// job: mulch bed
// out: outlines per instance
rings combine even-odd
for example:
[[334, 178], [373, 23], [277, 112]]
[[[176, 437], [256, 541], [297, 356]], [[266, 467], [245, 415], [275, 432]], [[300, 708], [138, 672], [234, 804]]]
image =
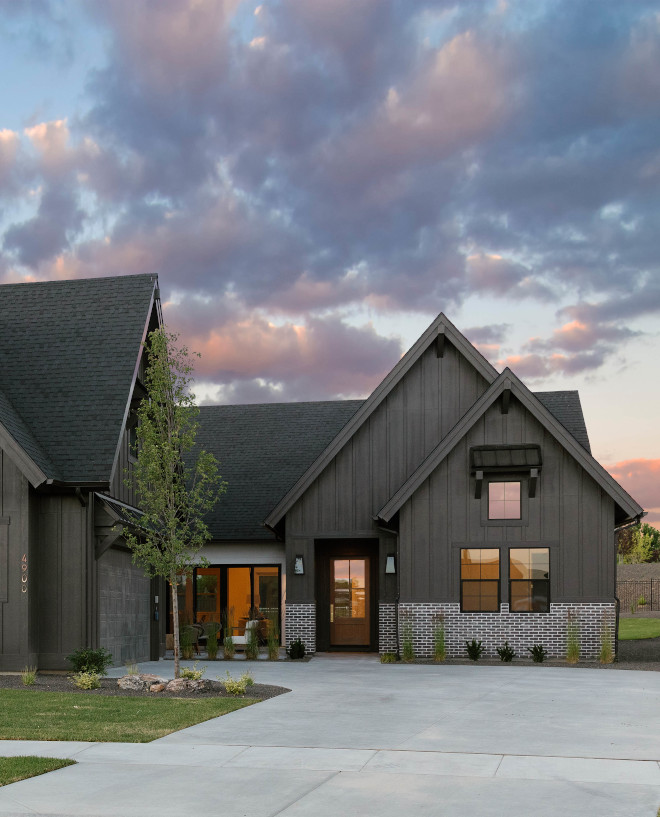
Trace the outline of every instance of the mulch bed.
[[116, 678], [101, 678], [101, 688], [93, 690], [82, 690], [77, 688], [66, 675], [58, 674], [51, 675], [39, 673], [37, 677], [35, 684], [31, 686], [23, 686], [20, 674], [0, 675], [0, 689], [21, 689], [27, 691], [67, 692], [89, 695], [108, 695], [130, 697], [144, 697], [159, 698], [163, 697], [178, 698], [206, 698], [213, 697], [269, 699], [291, 691], [290, 689], [278, 686], [261, 684], [256, 683], [247, 688], [245, 695], [234, 696], [227, 693], [222, 682], [210, 680], [211, 689], [195, 691], [183, 691], [171, 693], [166, 692], [152, 693], [145, 691], [124, 690], [118, 687]]

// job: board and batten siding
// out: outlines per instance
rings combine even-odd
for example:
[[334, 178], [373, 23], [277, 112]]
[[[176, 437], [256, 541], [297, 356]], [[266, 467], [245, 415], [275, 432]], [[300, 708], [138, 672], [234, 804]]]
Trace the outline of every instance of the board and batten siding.
[[[460, 547], [501, 547], [502, 602], [508, 600], [506, 549], [511, 546], [549, 546], [551, 551], [551, 601], [612, 599], [614, 595], [615, 550], [614, 529], [614, 502], [540, 423], [514, 397], [506, 415], [501, 414], [499, 402], [492, 406], [404, 505], [400, 512], [400, 578], [402, 599], [413, 601], [460, 601]], [[543, 463], [534, 498], [527, 498], [527, 477], [522, 478], [522, 522], [502, 524], [487, 521], [487, 473], [480, 499], [475, 499], [475, 477], [470, 473], [469, 450], [472, 445], [539, 444], [542, 450]]]
[[[35, 549], [30, 523], [31, 490], [27, 479], [4, 451], [0, 448], [0, 670], [17, 670], [36, 663], [36, 620], [34, 607], [36, 598]], [[28, 578], [23, 582], [24, 573]]]
[[[287, 564], [290, 579], [287, 595], [290, 601], [308, 601], [314, 599], [314, 539], [330, 536], [340, 538], [380, 536], [372, 518], [488, 387], [485, 380], [456, 348], [446, 344], [443, 358], [438, 358], [432, 344], [293, 506], [286, 516]], [[293, 576], [293, 560], [297, 553], [305, 557], [305, 576]], [[392, 537], [381, 533], [381, 573], [384, 569], [384, 553], [393, 549]]]
[[91, 645], [93, 624], [88, 599], [90, 592], [90, 532], [91, 518], [90, 503], [83, 505], [75, 495], [38, 496], [37, 514], [37, 562], [35, 566], [39, 584], [38, 604], [39, 642], [39, 668], [44, 669], [70, 669], [66, 656], [79, 647]]

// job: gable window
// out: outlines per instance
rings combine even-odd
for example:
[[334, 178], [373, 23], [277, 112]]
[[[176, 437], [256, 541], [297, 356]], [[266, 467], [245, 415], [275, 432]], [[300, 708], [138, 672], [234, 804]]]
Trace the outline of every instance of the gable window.
[[488, 487], [488, 520], [517, 520], [521, 519], [521, 481], [515, 481], [513, 482], [489, 482]]
[[511, 612], [548, 612], [550, 600], [549, 573], [549, 548], [516, 548], [509, 550], [509, 588], [510, 608]]
[[461, 549], [461, 612], [499, 612], [500, 594], [500, 558], [499, 549]]

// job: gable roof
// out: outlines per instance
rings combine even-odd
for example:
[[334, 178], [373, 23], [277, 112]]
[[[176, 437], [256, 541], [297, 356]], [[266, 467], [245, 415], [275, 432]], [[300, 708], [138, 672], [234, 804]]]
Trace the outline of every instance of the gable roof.
[[490, 385], [497, 376], [497, 371], [486, 359], [456, 328], [441, 312], [412, 347], [399, 361], [334, 439], [326, 447], [267, 517], [265, 524], [270, 527], [275, 526], [348, 441], [386, 398], [433, 342], [447, 338], [477, 370]]
[[530, 411], [546, 430], [564, 447], [615, 502], [619, 511], [616, 522], [622, 524], [643, 514], [643, 509], [636, 502], [565, 428], [534, 394], [530, 391], [507, 366], [497, 379], [428, 456], [376, 515], [388, 523], [402, 506], [450, 453], [458, 443], [502, 393], [507, 389]]
[[363, 404], [363, 400], [241, 405], [201, 406], [196, 446], [214, 454], [219, 459], [219, 471], [228, 484], [226, 492], [206, 519], [212, 537], [218, 539], [262, 539], [271, 537], [262, 524], [267, 514], [305, 471], [318, 455], [335, 437]]
[[1, 285], [0, 290], [0, 325], [2, 333], [0, 348], [1, 387], [4, 394], [0, 402], [0, 420], [7, 438], [14, 441], [24, 454], [23, 468], [34, 486], [40, 483], [39, 473], [48, 480], [79, 484], [104, 484], [109, 482], [126, 414], [143, 341], [156, 295], [157, 279], [153, 274], [116, 277]]

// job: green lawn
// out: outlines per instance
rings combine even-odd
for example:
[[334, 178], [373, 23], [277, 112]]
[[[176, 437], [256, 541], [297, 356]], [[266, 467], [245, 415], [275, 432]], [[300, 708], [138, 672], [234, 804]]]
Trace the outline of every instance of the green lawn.
[[652, 618], [621, 618], [619, 621], [619, 639], [624, 640], [629, 640], [660, 637], [660, 619]]
[[170, 733], [233, 711], [254, 703], [255, 699], [202, 698], [194, 699], [97, 696], [69, 693], [15, 690], [0, 690], [0, 739], [35, 740], [59, 740], [103, 742], [149, 742]]
[[68, 759], [48, 758], [29, 756], [17, 756], [15, 757], [0, 757], [0, 786], [2, 786], [74, 764], [75, 761]]

